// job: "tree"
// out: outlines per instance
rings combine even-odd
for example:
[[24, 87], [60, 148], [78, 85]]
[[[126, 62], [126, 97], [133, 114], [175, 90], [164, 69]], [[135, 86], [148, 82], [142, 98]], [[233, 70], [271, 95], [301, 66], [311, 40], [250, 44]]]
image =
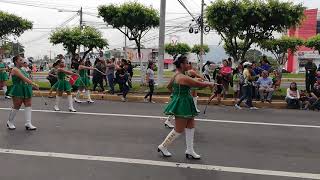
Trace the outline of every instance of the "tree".
[[27, 30], [32, 29], [33, 25], [32, 22], [12, 14], [7, 13], [2, 11], [0, 11], [0, 39], [2, 39], [10, 35], [20, 36], [23, 32]]
[[166, 44], [165, 47], [165, 52], [166, 52], [172, 56], [174, 56], [180, 54], [186, 54], [191, 51], [191, 49], [189, 45], [185, 43], [177, 43], [176, 45], [169, 43], [171, 44]]
[[244, 59], [250, 61], [257, 61], [261, 58], [259, 57], [262, 57], [262, 52], [256, 49], [251, 49], [249, 50], [248, 50], [246, 54]]
[[300, 4], [296, 5], [291, 2], [283, 2], [279, 0], [269, 0], [265, 1], [251, 0], [243, 0], [239, 1], [229, 0], [217, 0], [210, 4], [206, 9], [206, 18], [210, 27], [216, 30], [221, 37], [225, 44], [225, 50], [235, 61], [244, 60], [245, 54], [250, 48], [252, 44], [259, 44], [263, 41], [268, 40], [273, 38], [275, 32], [281, 33], [284, 32], [288, 29], [297, 25], [303, 20], [305, 8]]
[[197, 44], [192, 47], [191, 52], [196, 54], [199, 60], [200, 60], [200, 56], [202, 52], [203, 54], [203, 55], [209, 52], [210, 49], [209, 49], [208, 45], [204, 45], [202, 46]]
[[94, 28], [93, 27], [85, 26], [82, 30], [78, 27], [70, 28], [65, 28], [59, 29], [51, 34], [50, 38], [49, 38], [51, 43], [55, 45], [58, 44], [62, 44], [66, 51], [72, 55], [72, 57], [74, 57], [78, 46], [83, 45], [83, 46], [88, 49], [84, 52], [82, 59], [84, 59], [88, 53], [92, 51], [93, 49], [98, 48], [102, 49], [108, 45], [107, 40], [103, 39], [102, 33]]
[[4, 50], [5, 57], [9, 57], [10, 55], [12, 56], [22, 53], [24, 53], [24, 46], [19, 43], [9, 42], [5, 42], [0, 48], [3, 48]]
[[263, 49], [269, 51], [274, 55], [279, 66], [282, 68], [282, 66], [286, 63], [288, 58], [287, 57], [288, 50], [292, 52], [290, 53], [294, 53], [297, 51], [298, 47], [303, 45], [304, 44], [303, 40], [299, 39], [299, 38], [283, 36], [284, 37], [282, 37], [278, 39], [273, 39], [267, 40], [261, 43], [260, 46]]
[[[121, 5], [108, 5], [100, 6], [98, 9], [99, 14], [107, 24], [112, 26], [112, 27], [117, 29], [127, 37], [131, 41], [135, 41], [138, 51], [138, 55], [140, 63], [141, 70], [142, 72], [141, 49], [141, 40], [150, 29], [154, 28], [159, 26], [159, 21], [160, 19], [158, 11], [151, 7], [144, 6], [144, 5], [137, 2], [128, 2]], [[142, 83], [144, 78], [142, 77]], [[125, 30], [122, 29], [125, 28]]]
[[312, 37], [307, 40], [306, 39], [305, 46], [313, 49], [318, 51], [319, 55], [320, 53], [320, 35], [315, 35], [317, 36]]

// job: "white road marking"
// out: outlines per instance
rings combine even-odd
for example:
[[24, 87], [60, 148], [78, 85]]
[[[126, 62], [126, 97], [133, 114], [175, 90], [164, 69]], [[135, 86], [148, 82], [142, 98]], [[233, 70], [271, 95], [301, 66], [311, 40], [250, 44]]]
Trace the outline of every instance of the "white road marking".
[[0, 148], [0, 154], [9, 154], [29, 156], [43, 157], [58, 158], [79, 160], [108, 162], [121, 163], [133, 164], [146, 165], [166, 167], [184, 168], [188, 168], [200, 170], [216, 171], [221, 172], [239, 173], [248, 174], [261, 175], [274, 176], [287, 177], [309, 179], [320, 179], [320, 174], [307, 173], [295, 172], [277, 171], [269, 170], [253, 169], [236, 167], [231, 167], [211, 165], [197, 164], [192, 164], [176, 162], [171, 162], [150, 160], [140, 159], [124, 158], [114, 157], [98, 156], [86, 155], [74, 154], [62, 153], [46, 152], [32, 151], [9, 149], [4, 149]]
[[[274, 126], [287, 127], [306, 128], [313, 128], [320, 129], [320, 126], [314, 125], [296, 124], [276, 123], [255, 122], [245, 121], [228, 120], [208, 119], [198, 119], [196, 118], [195, 120], [203, 122], [225, 123], [236, 124], [258, 125], [267, 126]], [[82, 115], [86, 115], [103, 116], [107, 116], [124, 117], [141, 118], [160, 119], [166, 118], [168, 117], [162, 116], [151, 116], [145, 115], [125, 114], [119, 114], [105, 113], [101, 113], [81, 112], [72, 112], [62, 111], [42, 110], [32, 110], [33, 112], [37, 112], [56, 113], [69, 114]], [[3, 110], [8, 111], [12, 109], [10, 108], [0, 108], [0, 110]]]

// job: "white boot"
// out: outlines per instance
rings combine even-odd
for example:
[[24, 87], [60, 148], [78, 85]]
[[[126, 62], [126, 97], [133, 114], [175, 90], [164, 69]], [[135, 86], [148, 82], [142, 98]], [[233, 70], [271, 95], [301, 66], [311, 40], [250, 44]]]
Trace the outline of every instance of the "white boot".
[[76, 96], [75, 98], [74, 96], [74, 101], [77, 103], [81, 103], [83, 102], [79, 100], [80, 98], [80, 92], [81, 94], [80, 90], [78, 90]]
[[171, 128], [170, 129], [174, 128], [174, 126], [171, 122], [171, 121], [173, 118], [173, 116], [171, 115], [169, 116], [168, 116], [165, 122], [164, 121], [165, 127]]
[[196, 110], [199, 114], [200, 112], [200, 111], [197, 106], [197, 103], [198, 97], [193, 97], [193, 101], [196, 108]]
[[201, 157], [201, 156], [195, 153], [194, 148], [194, 134], [195, 130], [194, 128], [190, 129], [186, 128], [185, 131], [186, 139], [186, 143], [187, 149], [185, 153], [186, 154], [186, 158], [191, 159], [200, 159]]
[[177, 132], [176, 132], [174, 128], [167, 136], [163, 142], [158, 146], [158, 152], [161, 152], [164, 157], [169, 157], [173, 155], [168, 151], [167, 147], [181, 134]]
[[3, 86], [3, 90], [5, 98], [7, 99], [11, 99], [11, 97], [6, 95], [7, 91], [7, 86]]
[[38, 129], [36, 127], [32, 125], [31, 121], [31, 117], [32, 111], [31, 107], [25, 107], [25, 119], [26, 121], [25, 126], [26, 130], [30, 130], [30, 131]]
[[60, 96], [56, 96], [55, 104], [54, 109], [56, 111], [60, 111], [59, 106], [59, 105], [61, 98]]
[[7, 122], [7, 128], [10, 130], [15, 130], [16, 128], [14, 125], [14, 119], [16, 115], [19, 110], [15, 109], [12, 108], [10, 112], [9, 118]]
[[72, 95], [68, 95], [67, 99], [68, 97], [69, 107], [69, 111], [72, 112], [76, 112], [76, 111], [73, 106], [73, 104]]
[[91, 98], [90, 90], [88, 90], [86, 91], [87, 101], [89, 103], [94, 103], [94, 102]]

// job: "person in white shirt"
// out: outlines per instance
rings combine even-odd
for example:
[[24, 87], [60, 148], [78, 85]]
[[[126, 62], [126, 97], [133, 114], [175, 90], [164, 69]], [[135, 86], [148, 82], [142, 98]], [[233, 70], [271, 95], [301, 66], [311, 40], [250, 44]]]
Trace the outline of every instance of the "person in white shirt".
[[297, 90], [297, 86], [296, 82], [293, 82], [291, 83], [289, 88], [287, 88], [287, 91], [285, 99], [287, 103], [288, 108], [294, 108], [296, 109], [300, 107], [301, 109], [302, 105], [302, 102], [300, 100], [300, 94], [298, 88]]

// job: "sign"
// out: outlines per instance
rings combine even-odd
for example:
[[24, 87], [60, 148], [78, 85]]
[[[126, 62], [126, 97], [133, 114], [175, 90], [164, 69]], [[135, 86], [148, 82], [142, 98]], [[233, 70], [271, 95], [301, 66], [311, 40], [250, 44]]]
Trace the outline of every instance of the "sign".
[[[138, 51], [137, 49], [129, 48], [125, 48], [125, 51], [127, 55], [127, 59], [131, 61], [131, 62], [135, 62], [136, 63], [140, 62], [139, 60]], [[147, 61], [152, 60], [152, 52], [153, 52], [151, 48], [147, 48], [149, 49], [141, 49], [141, 61], [144, 62], [149, 62]]]

